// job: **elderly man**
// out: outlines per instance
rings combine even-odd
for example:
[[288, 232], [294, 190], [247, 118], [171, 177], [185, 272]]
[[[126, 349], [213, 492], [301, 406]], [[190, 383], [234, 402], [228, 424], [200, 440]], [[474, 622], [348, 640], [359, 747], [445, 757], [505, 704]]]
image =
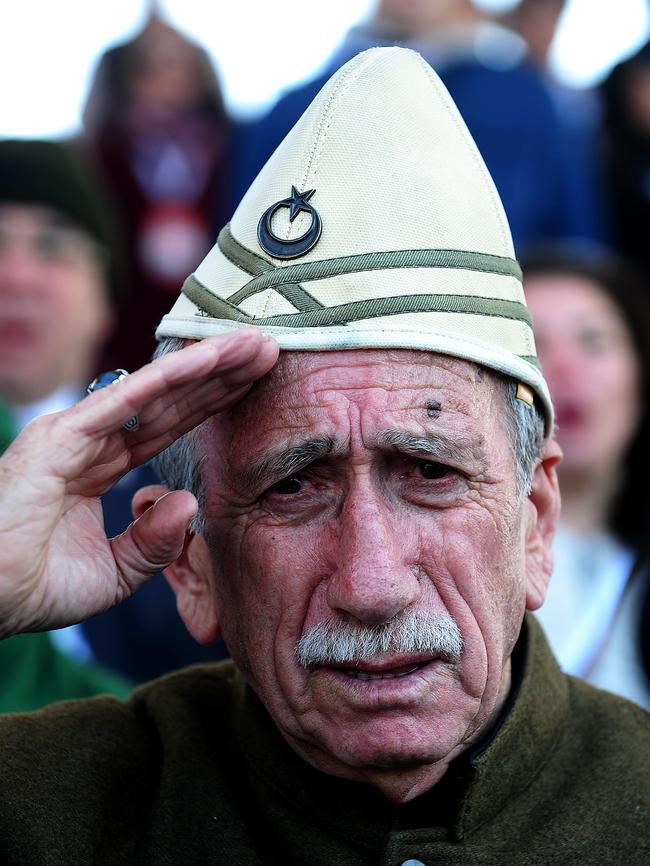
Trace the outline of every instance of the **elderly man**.
[[[193, 669], [141, 688], [127, 705], [104, 698], [1, 722], [0, 835], [5, 862], [388, 864], [647, 863], [650, 726], [643, 710], [563, 676], [526, 610], [540, 606], [551, 570], [549, 547], [559, 508], [551, 404], [540, 372], [504, 216], [480, 157], [442, 86], [417, 55], [392, 48], [362, 54], [335, 76], [267, 165], [159, 330], [162, 358], [53, 419], [39, 422], [14, 444], [0, 475], [0, 609], [2, 634], [75, 621], [116, 603], [164, 565], [185, 622], [199, 641], [210, 642], [222, 630], [235, 662]], [[161, 457], [161, 471], [173, 489], [146, 487], [134, 499], [138, 520], [119, 539], [106, 540], [95, 498], [124, 471], [175, 442]], [[12, 483], [21, 473], [31, 479], [35, 463], [45, 484]], [[174, 352], [179, 340], [199, 342]]]

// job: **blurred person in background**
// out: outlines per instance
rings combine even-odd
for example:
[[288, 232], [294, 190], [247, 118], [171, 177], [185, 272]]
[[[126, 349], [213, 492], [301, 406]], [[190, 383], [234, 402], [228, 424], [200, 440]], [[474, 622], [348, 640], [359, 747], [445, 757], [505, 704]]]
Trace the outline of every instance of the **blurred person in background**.
[[557, 110], [566, 138], [572, 164], [578, 167], [581, 194], [575, 199], [575, 205], [584, 209], [579, 221], [591, 226], [590, 238], [610, 243], [612, 231], [610, 208], [606, 187], [602, 99], [597, 89], [590, 87], [573, 87], [560, 80], [553, 71], [550, 54], [567, 0], [521, 0], [512, 10], [501, 18], [502, 22], [520, 36], [526, 44], [528, 60], [540, 73]]
[[212, 246], [216, 232], [227, 219], [230, 129], [215, 71], [206, 52], [166, 23], [154, 12], [137, 38], [108, 50], [100, 59], [84, 112], [85, 133], [100, 169], [114, 194], [128, 241], [129, 265], [128, 312], [122, 316], [106, 351], [103, 366], [123, 365], [132, 370], [147, 362], [155, 346], [153, 330], [184, 279]]
[[541, 69], [547, 69], [549, 55], [561, 16], [566, 5], [566, 0], [521, 0], [503, 19], [504, 23], [523, 38], [527, 45], [531, 61]]
[[516, 250], [520, 253], [539, 242], [570, 237], [603, 240], [602, 209], [596, 205], [591, 179], [576, 158], [540, 70], [528, 59], [525, 41], [511, 30], [496, 23], [469, 0], [379, 0], [371, 18], [351, 30], [331, 58], [322, 76], [285, 94], [268, 115], [241, 132], [234, 188], [237, 200], [331, 73], [358, 53], [371, 47], [400, 44], [418, 51], [441, 76], [476, 141], [498, 189], [510, 223]]
[[[95, 191], [84, 180], [73, 159], [61, 146], [46, 142], [0, 142], [0, 400], [4, 443], [36, 416], [67, 407], [78, 400], [92, 365], [95, 347], [107, 336], [112, 318], [106, 285], [108, 265], [108, 228], [100, 209], [95, 206]], [[35, 709], [56, 700], [110, 692], [126, 697], [130, 686], [104, 669], [73, 659], [56, 647], [48, 633], [21, 634], [0, 645], [0, 712]], [[76, 626], [65, 633], [68, 645], [83, 646]]]
[[635, 262], [644, 273], [646, 280], [650, 278], [650, 248], [648, 241], [650, 230], [650, 41], [631, 57], [616, 66], [601, 87], [607, 142], [607, 175], [612, 207], [614, 239], [618, 249], [623, 256]]
[[554, 546], [555, 568], [546, 601], [538, 614], [563, 669], [650, 708], [650, 571], [647, 564], [650, 541], [650, 507], [647, 496], [650, 480], [647, 446], [650, 427], [650, 318], [644, 289], [620, 262], [584, 250], [541, 250], [523, 264], [525, 294], [534, 319], [538, 352], [557, 411], [558, 439], [565, 455], [558, 469], [563, 506], [560, 526]]
[[[78, 147], [45, 141], [0, 141], [0, 403], [4, 403], [15, 433], [37, 416], [70, 407], [84, 395], [86, 383], [96, 374], [99, 354], [114, 326], [119, 280], [116, 234], [104, 196]], [[215, 651], [197, 646], [178, 617], [173, 593], [160, 575], [125, 607], [101, 615], [79, 627], [49, 635], [33, 634], [2, 644], [0, 666], [0, 708], [26, 710], [52, 699], [85, 695], [81, 682], [94, 679], [53, 649], [52, 639], [66, 655], [78, 661], [93, 660], [135, 681], [190, 663], [216, 657]], [[131, 498], [142, 484], [156, 483], [158, 479], [146, 465], [133, 472], [103, 498], [105, 529], [114, 535], [123, 531], [132, 520]], [[63, 688], [52, 668], [75, 671], [70, 687]], [[105, 682], [119, 680], [96, 675], [102, 690]], [[11, 671], [16, 683], [9, 687], [5, 679]]]

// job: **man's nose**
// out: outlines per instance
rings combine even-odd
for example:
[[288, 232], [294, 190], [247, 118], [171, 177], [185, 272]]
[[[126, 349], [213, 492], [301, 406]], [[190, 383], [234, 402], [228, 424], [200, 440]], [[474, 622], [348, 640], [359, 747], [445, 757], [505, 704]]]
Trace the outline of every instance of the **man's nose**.
[[349, 495], [339, 516], [337, 560], [327, 588], [327, 601], [332, 610], [343, 611], [368, 624], [378, 624], [390, 621], [416, 600], [420, 594], [417, 565], [409, 555], [416, 539], [405, 537], [403, 523], [395, 518], [390, 506], [378, 492]]
[[31, 286], [39, 269], [39, 263], [34, 256], [17, 244], [11, 244], [3, 243], [0, 247], [0, 282], [5, 293], [12, 290], [21, 291], [26, 286]]

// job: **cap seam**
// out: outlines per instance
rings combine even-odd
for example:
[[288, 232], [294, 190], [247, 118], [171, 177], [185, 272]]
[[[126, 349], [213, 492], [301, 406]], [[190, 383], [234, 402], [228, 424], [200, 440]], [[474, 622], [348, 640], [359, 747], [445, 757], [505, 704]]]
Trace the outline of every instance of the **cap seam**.
[[[329, 94], [326, 104], [323, 109], [316, 132], [314, 136], [306, 168], [303, 174], [302, 188], [306, 188], [311, 173], [315, 182], [318, 175], [318, 166], [329, 132], [335, 113], [336, 106], [334, 102], [337, 95], [345, 91], [349, 85], [374, 58], [372, 55], [344, 70]], [[288, 239], [290, 226], [287, 226], [286, 239]], [[371, 52], [363, 52], [359, 57]]]
[[513, 245], [511, 236], [505, 229], [504, 222], [506, 218], [501, 204], [497, 197], [494, 184], [485, 167], [476, 145], [461, 117], [457, 107], [429, 64], [419, 55], [417, 55], [426, 69], [426, 73], [430, 83], [436, 94], [443, 102], [451, 119], [464, 141], [483, 182], [484, 187], [489, 196], [491, 205], [495, 215], [504, 247], [508, 248]]

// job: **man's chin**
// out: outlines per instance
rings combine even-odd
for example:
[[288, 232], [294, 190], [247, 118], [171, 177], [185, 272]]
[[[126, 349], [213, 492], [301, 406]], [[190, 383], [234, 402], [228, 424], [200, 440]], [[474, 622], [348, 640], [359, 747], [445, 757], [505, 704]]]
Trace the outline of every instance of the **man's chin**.
[[415, 723], [410, 717], [401, 724], [376, 722], [353, 731], [333, 733], [322, 741], [322, 750], [336, 759], [343, 765], [360, 770], [412, 770], [445, 761], [451, 752], [455, 754], [463, 733], [449, 727]]
[[443, 777], [450, 761], [458, 754], [462, 746], [437, 742], [410, 744], [402, 742], [366, 742], [350, 740], [346, 742], [323, 742], [317, 751], [310, 749], [301, 753], [317, 769], [334, 776], [370, 785], [383, 793], [388, 800], [397, 803], [406, 802], [430, 789]]
[[390, 771], [413, 770], [418, 768], [436, 763], [436, 758], [429, 753], [425, 754], [418, 754], [414, 753], [405, 755], [392, 753], [380, 753], [368, 756], [363, 755], [357, 757], [359, 767], [379, 771], [383, 770]]

